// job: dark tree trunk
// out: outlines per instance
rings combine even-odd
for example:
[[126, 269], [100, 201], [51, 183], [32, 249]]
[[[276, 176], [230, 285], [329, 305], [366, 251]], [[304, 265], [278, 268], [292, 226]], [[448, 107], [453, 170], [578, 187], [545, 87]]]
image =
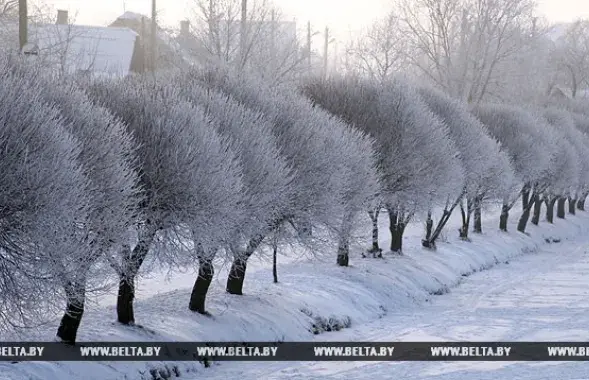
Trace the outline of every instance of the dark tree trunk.
[[538, 195], [536, 195], [533, 202], [534, 202], [533, 209], [533, 213], [531, 222], [535, 225], [538, 225], [540, 220], [541, 211], [542, 203], [542, 198]]
[[340, 241], [339, 245], [338, 246], [337, 263], [340, 267], [341, 266], [347, 267], [349, 264], [349, 245], [347, 241]]
[[503, 204], [500, 216], [500, 220], [499, 227], [501, 231], [507, 232], [507, 226], [509, 214], [509, 209], [510, 211], [509, 205], [505, 204]]
[[[226, 291], [231, 294], [238, 295], [243, 295], [243, 287], [247, 265], [247, 261], [254, 253], [263, 241], [266, 235], [275, 232], [283, 222], [287, 220], [286, 216], [270, 224], [264, 232], [253, 238], [248, 243], [245, 252], [234, 252], [234, 258], [226, 284]], [[310, 231], [311, 223], [306, 223], [306, 230]]]
[[239, 256], [234, 259], [231, 267], [227, 281], [226, 287], [226, 291], [231, 294], [238, 295], [243, 295], [243, 285], [244, 283], [247, 264], [247, 260], [249, 256], [245, 257], [243, 256]]
[[203, 314], [207, 314], [205, 305], [206, 303], [206, 298], [209, 288], [214, 276], [213, 256], [209, 257], [200, 257], [199, 272], [191, 293], [189, 304], [189, 310]]
[[583, 211], [585, 211], [585, 204], [586, 196], [582, 196], [577, 202], [577, 209]]
[[478, 233], [482, 233], [482, 201], [480, 197], [476, 197], [475, 199], [474, 208], [474, 225], [473, 232]]
[[550, 198], [545, 201], [546, 207], [546, 220], [547, 222], [552, 224], [553, 223], [554, 213], [554, 206], [556, 201], [554, 198]]
[[83, 316], [85, 304], [85, 280], [81, 280], [81, 283], [69, 283], [65, 285], [66, 303], [66, 310], [62, 318], [57, 331], [57, 337], [61, 339], [64, 342], [70, 344], [75, 344], [78, 330]]
[[431, 239], [433, 227], [434, 222], [433, 221], [431, 211], [428, 211], [426, 223], [426, 232], [425, 239], [429, 241]]
[[149, 251], [150, 246], [155, 234], [155, 231], [149, 231], [137, 244], [129, 256], [125, 257], [122, 264], [122, 271], [120, 274], [120, 278], [117, 303], [117, 312], [118, 322], [127, 325], [131, 325], [135, 322], [133, 305], [135, 293], [135, 282], [136, 276], [141, 266]]
[[576, 212], [576, 208], [577, 200], [570, 197], [568, 197], [569, 213], [574, 215]]
[[274, 283], [278, 283], [277, 264], [277, 245], [276, 236], [273, 242], [273, 281]]
[[388, 208], [389, 219], [390, 225], [389, 227], [391, 235], [391, 251], [397, 253], [402, 253], [402, 246], [403, 234], [405, 227], [402, 213], [395, 212], [393, 208]]
[[[526, 226], [529, 219], [532, 205], [532, 201], [530, 197], [530, 189], [526, 186], [522, 192], [522, 214], [518, 221], [517, 230], [520, 232], [525, 233]], [[532, 200], [535, 196], [535, 194], [532, 194]]]
[[382, 257], [382, 250], [379, 245], [379, 238], [378, 219], [380, 211], [380, 208], [377, 208], [373, 211], [368, 211], [369, 215], [372, 222], [372, 247], [368, 252], [373, 254], [373, 257]]
[[557, 218], [564, 219], [566, 214], [565, 207], [566, 198], [564, 197], [559, 197], [557, 201]]
[[466, 211], [464, 208], [462, 204], [462, 202], [460, 206], [462, 219], [462, 226], [459, 230], [459, 237], [463, 240], [468, 240], [468, 235], [470, 224], [470, 219], [472, 211], [472, 201], [468, 199], [465, 201], [467, 202]]
[[461, 200], [463, 195], [462, 195], [456, 199], [449, 209], [447, 208], [444, 209], [443, 214], [439, 222], [434, 231], [429, 239], [422, 239], [422, 246], [431, 249], [435, 249], [436, 245], [435, 243], [449, 219], [453, 211]]

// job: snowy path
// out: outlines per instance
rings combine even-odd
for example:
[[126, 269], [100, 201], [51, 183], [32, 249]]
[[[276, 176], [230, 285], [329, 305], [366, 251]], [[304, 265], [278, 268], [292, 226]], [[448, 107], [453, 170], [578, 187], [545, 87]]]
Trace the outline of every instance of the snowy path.
[[[569, 242], [547, 246], [540, 253], [523, 256], [488, 271], [480, 272], [465, 279], [463, 283], [448, 294], [436, 297], [432, 302], [396, 313], [392, 312], [376, 322], [335, 333], [321, 335], [318, 339], [325, 341], [442, 341], [446, 340], [473, 341], [589, 341], [589, 239], [584, 239], [585, 243]], [[347, 362], [237, 363], [225, 362], [207, 372], [208, 379], [234, 378], [249, 379], [412, 379], [479, 379], [507, 380], [516, 379], [576, 380], [589, 379], [589, 363], [577, 362], [525, 363], [497, 362]]]

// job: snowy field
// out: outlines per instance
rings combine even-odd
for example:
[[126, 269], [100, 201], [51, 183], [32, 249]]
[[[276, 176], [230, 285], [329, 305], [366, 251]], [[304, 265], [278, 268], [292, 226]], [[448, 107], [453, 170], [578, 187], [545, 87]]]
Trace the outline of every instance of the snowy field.
[[[419, 238], [423, 228], [418, 224], [412, 225], [405, 241], [405, 257], [386, 255], [385, 259], [363, 259], [354, 253], [350, 268], [337, 267], [331, 258], [322, 263], [280, 259], [279, 284], [271, 284], [271, 273], [267, 263], [259, 262], [247, 276], [244, 296], [231, 296], [224, 292], [225, 272], [219, 271], [208, 298], [212, 318], [188, 312], [186, 304], [195, 275], [176, 276], [172, 281], [165, 281], [165, 274], [142, 279], [136, 313], [141, 329], [116, 325], [113, 305], [104, 304], [113, 297], [104, 297], [85, 314], [80, 331], [79, 341], [240, 341], [306, 341], [315, 339], [323, 341], [414, 341], [443, 340], [474, 341], [507, 340], [589, 340], [589, 316], [586, 312], [589, 302], [589, 256], [585, 253], [589, 247], [589, 216], [581, 211], [578, 216], [570, 216], [551, 225], [529, 226], [529, 235], [516, 233], [513, 223], [508, 234], [498, 232], [496, 213], [490, 213], [485, 221], [485, 235], [472, 237], [473, 242], [462, 242], [455, 238], [457, 219], [448, 227], [449, 242], [440, 244], [436, 252], [421, 249]], [[399, 379], [589, 379], [589, 368], [586, 363], [481, 363], [405, 362], [261, 363], [215, 363], [208, 370], [199, 363], [63, 363], [36, 363], [0, 364], [0, 379], [28, 380], [41, 379], [77, 380], [154, 379], [151, 369], [161, 370], [177, 368], [181, 378], [250, 379], [394, 378]], [[26, 331], [26, 340], [52, 340], [58, 320], [38, 331]], [[330, 323], [344, 328], [337, 332], [311, 331], [324, 329]], [[383, 216], [382, 243], [386, 243], [386, 227]], [[5, 336], [3, 340], [22, 339], [22, 336]], [[548, 244], [546, 239], [562, 241]]]

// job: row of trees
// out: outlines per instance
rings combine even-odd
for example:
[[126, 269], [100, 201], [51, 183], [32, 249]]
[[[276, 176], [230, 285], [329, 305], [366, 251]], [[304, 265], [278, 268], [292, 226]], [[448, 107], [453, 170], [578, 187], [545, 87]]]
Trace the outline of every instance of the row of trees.
[[170, 269], [199, 267], [189, 304], [189, 310], [206, 314], [205, 299], [214, 274], [215, 259], [232, 261], [226, 289], [231, 294], [242, 294], [248, 259], [269, 243], [334, 244], [339, 265], [348, 266], [353, 235], [368, 213], [374, 225], [372, 253], [380, 256], [377, 224], [380, 210], [386, 209], [390, 219], [391, 251], [401, 253], [404, 229], [416, 214], [428, 215], [422, 246], [433, 249], [453, 210], [460, 209], [463, 221], [459, 236], [467, 240], [472, 218], [475, 232], [482, 233], [481, 215], [487, 203], [502, 202], [501, 229], [506, 231], [509, 212], [520, 198], [524, 209], [517, 230], [524, 232], [531, 212], [533, 223], [539, 224], [542, 204], [546, 204], [546, 219], [552, 223], [555, 203], [558, 217], [564, 218], [567, 200], [571, 214], [583, 206], [589, 191], [589, 116], [580, 113], [581, 101], [521, 107], [482, 103], [472, 107], [428, 86], [415, 86], [399, 77], [382, 82], [352, 77], [310, 80], [296, 86], [271, 86], [256, 77], [221, 67], [188, 70], [125, 78], [121, 81], [55, 79], [42, 74], [39, 68], [15, 59], [2, 62], [0, 73], [0, 164], [5, 177], [0, 188], [1, 231], [0, 238], [0, 318], [6, 324], [36, 323], [65, 297], [66, 309], [57, 334], [64, 342], [75, 342], [88, 293], [118, 281], [117, 315], [119, 323], [131, 325], [136, 321], [133, 309], [136, 279], [148, 257]]

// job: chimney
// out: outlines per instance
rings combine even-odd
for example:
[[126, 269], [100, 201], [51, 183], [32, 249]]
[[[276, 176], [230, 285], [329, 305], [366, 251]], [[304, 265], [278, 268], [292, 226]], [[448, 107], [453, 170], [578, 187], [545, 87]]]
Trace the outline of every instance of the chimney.
[[181, 20], [180, 31], [181, 36], [188, 36], [190, 33], [190, 21], [186, 20], [182, 21]]
[[58, 10], [57, 19], [57, 24], [62, 25], [66, 25], [69, 23], [68, 18], [68, 11], [66, 10]]

